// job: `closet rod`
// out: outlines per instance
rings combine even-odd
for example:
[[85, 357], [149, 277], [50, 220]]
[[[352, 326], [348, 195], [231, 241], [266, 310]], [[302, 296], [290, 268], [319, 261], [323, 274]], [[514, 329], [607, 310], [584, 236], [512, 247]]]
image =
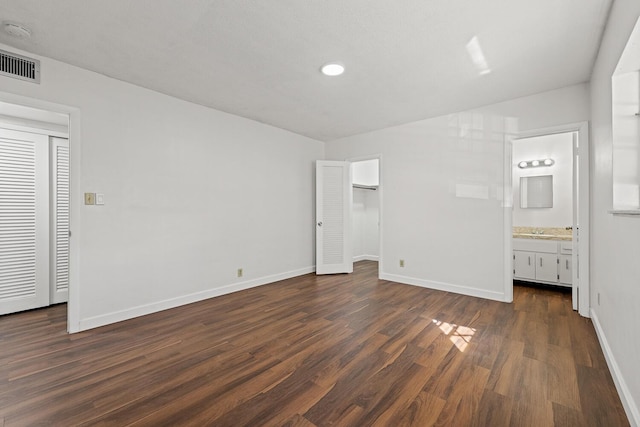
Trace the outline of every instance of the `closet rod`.
[[352, 184], [353, 188], [357, 188], [361, 189], [370, 190], [376, 191], [378, 187], [376, 186], [369, 186], [357, 184]]

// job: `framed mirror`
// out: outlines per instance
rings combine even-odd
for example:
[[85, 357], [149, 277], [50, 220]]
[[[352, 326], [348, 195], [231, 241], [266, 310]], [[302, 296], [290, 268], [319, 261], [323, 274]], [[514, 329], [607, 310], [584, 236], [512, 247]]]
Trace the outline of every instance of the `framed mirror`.
[[540, 176], [520, 177], [520, 208], [553, 208], [553, 175], [544, 175]]

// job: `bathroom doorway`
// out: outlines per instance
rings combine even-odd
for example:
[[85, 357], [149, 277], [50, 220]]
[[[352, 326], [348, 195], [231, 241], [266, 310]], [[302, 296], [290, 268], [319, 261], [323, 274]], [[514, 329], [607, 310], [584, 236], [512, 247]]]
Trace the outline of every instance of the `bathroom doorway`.
[[588, 236], [589, 211], [588, 136], [586, 123], [523, 133], [513, 140], [512, 151], [512, 176], [513, 198], [512, 221], [512, 245], [513, 279], [556, 286], [572, 287], [572, 307], [585, 317], [589, 317]]

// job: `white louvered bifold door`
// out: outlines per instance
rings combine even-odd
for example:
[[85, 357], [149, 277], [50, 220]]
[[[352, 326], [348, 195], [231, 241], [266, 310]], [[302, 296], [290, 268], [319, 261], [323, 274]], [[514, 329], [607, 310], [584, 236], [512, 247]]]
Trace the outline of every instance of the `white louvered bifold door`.
[[51, 245], [51, 279], [50, 300], [51, 304], [66, 302], [68, 298], [69, 270], [69, 244], [70, 240], [69, 215], [70, 210], [69, 199], [69, 144], [67, 139], [51, 137], [51, 173], [52, 211], [51, 234], [52, 238]]
[[352, 196], [350, 164], [346, 162], [332, 161], [316, 161], [316, 274], [352, 273], [353, 265], [351, 227], [351, 210]]
[[4, 314], [49, 305], [49, 238], [48, 137], [43, 135], [0, 129], [0, 314]]

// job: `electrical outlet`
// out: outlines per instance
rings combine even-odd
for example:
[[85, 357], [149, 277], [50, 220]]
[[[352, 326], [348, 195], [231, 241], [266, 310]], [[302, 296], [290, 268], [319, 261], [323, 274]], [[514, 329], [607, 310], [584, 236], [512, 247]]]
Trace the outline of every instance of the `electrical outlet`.
[[84, 193], [84, 201], [85, 205], [95, 205], [95, 193]]
[[399, 266], [402, 268], [406, 267], [405, 266], [405, 261], [402, 259], [400, 259], [399, 262]]
[[238, 268], [237, 271], [237, 276], [238, 278], [243, 277], [243, 270], [242, 268]]

